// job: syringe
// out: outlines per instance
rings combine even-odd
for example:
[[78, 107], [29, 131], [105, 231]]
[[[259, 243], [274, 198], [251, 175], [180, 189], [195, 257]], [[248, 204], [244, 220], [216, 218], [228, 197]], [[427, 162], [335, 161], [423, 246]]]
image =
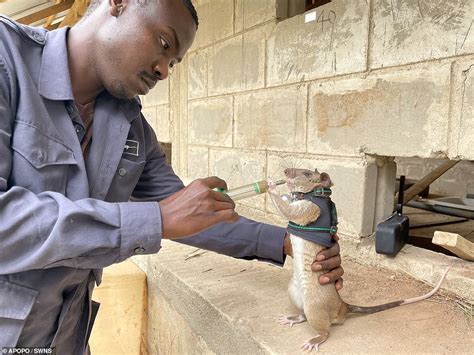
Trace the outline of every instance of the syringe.
[[[234, 201], [258, 195], [267, 191], [267, 182], [264, 180], [253, 183], [228, 190], [217, 189], [221, 192], [224, 193], [230, 197]], [[285, 179], [274, 181], [275, 185], [281, 185], [286, 183]]]

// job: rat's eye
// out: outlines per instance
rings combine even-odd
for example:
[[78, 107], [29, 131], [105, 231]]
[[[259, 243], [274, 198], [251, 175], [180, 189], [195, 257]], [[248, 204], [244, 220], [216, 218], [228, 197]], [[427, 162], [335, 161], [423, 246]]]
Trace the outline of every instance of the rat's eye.
[[304, 172], [304, 174], [303, 172], [304, 176], [309, 177], [312, 175], [308, 172]]
[[169, 48], [169, 45], [161, 36], [160, 39], [161, 44], [165, 50]]

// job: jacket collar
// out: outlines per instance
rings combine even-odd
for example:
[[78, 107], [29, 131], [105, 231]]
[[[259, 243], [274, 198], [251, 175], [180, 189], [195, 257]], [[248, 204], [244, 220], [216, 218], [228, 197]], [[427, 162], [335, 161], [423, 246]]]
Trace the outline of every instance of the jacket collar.
[[48, 99], [53, 100], [74, 100], [70, 78], [68, 65], [67, 34], [70, 27], [66, 27], [46, 33], [46, 36], [40, 68], [38, 87], [39, 94]]
[[[43, 52], [40, 69], [38, 88], [39, 94], [48, 99], [61, 101], [70, 100], [74, 100], [70, 78], [68, 62], [67, 35], [70, 27], [64, 27], [57, 30], [47, 32]], [[113, 101], [117, 101], [121, 110], [125, 115], [128, 121], [131, 122], [139, 116], [141, 109], [141, 103], [138, 97], [128, 100], [118, 99], [105, 92], [97, 97], [104, 96]]]

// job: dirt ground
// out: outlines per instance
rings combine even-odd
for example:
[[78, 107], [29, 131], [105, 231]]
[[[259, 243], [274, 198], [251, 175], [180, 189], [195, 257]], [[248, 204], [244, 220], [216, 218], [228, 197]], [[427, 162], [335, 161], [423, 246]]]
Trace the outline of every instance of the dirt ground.
[[[446, 354], [474, 354], [474, 325], [471, 313], [465, 313], [452, 295], [441, 292], [428, 300], [367, 316], [358, 316], [347, 319], [344, 325], [340, 327], [336, 326], [332, 328], [331, 339], [336, 338], [333, 346], [329, 340], [327, 346], [321, 348], [329, 353], [375, 353], [412, 354], [417, 353]], [[420, 295], [431, 290], [431, 286], [417, 281], [406, 275], [388, 271], [384, 269], [370, 268], [346, 259], [343, 264], [345, 270], [344, 285], [341, 295], [346, 302], [359, 305], [373, 305]]]

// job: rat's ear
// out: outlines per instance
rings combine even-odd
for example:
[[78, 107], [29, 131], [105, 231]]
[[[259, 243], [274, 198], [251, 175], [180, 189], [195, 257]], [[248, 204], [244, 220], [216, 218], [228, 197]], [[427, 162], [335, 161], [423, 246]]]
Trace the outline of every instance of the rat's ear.
[[315, 168], [314, 172], [319, 174], [318, 170], [319, 169]]
[[328, 174], [323, 172], [323, 173], [320, 174], [320, 177], [321, 185], [326, 188], [330, 188], [333, 185], [331, 180]]

